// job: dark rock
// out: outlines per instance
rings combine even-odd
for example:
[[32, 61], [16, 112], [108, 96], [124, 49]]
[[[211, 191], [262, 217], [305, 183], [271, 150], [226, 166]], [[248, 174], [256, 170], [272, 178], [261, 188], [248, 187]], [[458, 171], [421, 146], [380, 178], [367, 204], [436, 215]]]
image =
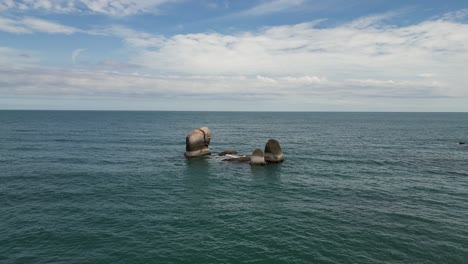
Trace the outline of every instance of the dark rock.
[[248, 156], [243, 156], [239, 157], [235, 157], [223, 159], [223, 161], [234, 162], [248, 162], [252, 159]]
[[464, 142], [460, 142], [457, 144], [463, 145], [467, 143]]
[[274, 139], [269, 139], [265, 146], [265, 149], [264, 158], [267, 163], [276, 163], [284, 161], [284, 158], [282, 150], [278, 141]]
[[229, 154], [229, 155], [233, 155], [237, 154], [237, 152], [233, 150], [226, 150], [228, 151], [224, 151], [217, 154], [217, 156], [225, 156]]
[[264, 165], [266, 164], [263, 153], [260, 149], [255, 149], [252, 154], [251, 157], [250, 164], [253, 165]]
[[201, 127], [190, 132], [186, 137], [186, 148], [185, 157], [196, 157], [201, 156], [210, 155], [211, 153], [208, 146], [210, 142], [211, 136], [211, 130], [207, 127]]

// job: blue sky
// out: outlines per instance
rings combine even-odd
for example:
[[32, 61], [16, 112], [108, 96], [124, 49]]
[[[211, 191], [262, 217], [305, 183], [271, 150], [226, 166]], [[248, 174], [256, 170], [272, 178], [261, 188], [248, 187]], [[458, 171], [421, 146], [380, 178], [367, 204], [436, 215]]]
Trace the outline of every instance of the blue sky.
[[336, 0], [322, 1], [304, 0], [240, 1], [218, 0], [72, 0], [0, 0], [0, 109], [155, 110], [287, 111], [468, 111], [468, 1], [426, 1]]

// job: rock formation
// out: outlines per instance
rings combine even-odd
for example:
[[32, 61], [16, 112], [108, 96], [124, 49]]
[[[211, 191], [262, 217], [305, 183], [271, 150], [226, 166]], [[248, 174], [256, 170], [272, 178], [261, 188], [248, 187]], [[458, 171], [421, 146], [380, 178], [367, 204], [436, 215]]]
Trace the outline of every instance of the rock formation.
[[[249, 161], [251, 165], [263, 165], [267, 163], [276, 163], [284, 161], [283, 153], [278, 141], [274, 139], [269, 139], [265, 146], [265, 150], [263, 153], [261, 149], [255, 149], [251, 156], [238, 156], [236, 151], [232, 150], [222, 151], [216, 155], [220, 157], [225, 157], [223, 161], [241, 162], [245, 162]], [[208, 155], [212, 155], [209, 146], [211, 135], [211, 130], [207, 127], [201, 127], [190, 132], [186, 137], [186, 148], [185, 157], [196, 157]]]
[[211, 153], [208, 146], [209, 146], [211, 135], [211, 130], [207, 127], [201, 127], [190, 132], [186, 137], [186, 148], [185, 157], [196, 157], [201, 156], [210, 155]]
[[250, 162], [251, 165], [264, 165], [266, 164], [263, 153], [260, 149], [255, 149], [252, 154]]
[[224, 159], [223, 160], [223, 161], [234, 162], [246, 162], [251, 161], [251, 157], [247, 156], [241, 156], [237, 157], [232, 157]]
[[274, 139], [269, 139], [265, 146], [264, 157], [264, 158], [267, 163], [276, 163], [281, 162], [285, 159], [284, 158], [282, 150], [278, 141]]
[[225, 156], [229, 154], [229, 155], [233, 155], [237, 154], [237, 151], [231, 150], [226, 150], [228, 151], [223, 151], [217, 154], [217, 156]]

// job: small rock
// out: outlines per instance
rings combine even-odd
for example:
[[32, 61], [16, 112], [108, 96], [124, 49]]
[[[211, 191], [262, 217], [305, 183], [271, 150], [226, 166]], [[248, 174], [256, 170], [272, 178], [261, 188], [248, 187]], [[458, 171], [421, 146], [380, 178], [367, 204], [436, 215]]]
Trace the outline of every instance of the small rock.
[[247, 156], [242, 156], [240, 157], [235, 157], [223, 159], [223, 161], [234, 162], [247, 162], [251, 160], [251, 157]]
[[233, 155], [237, 154], [237, 152], [233, 150], [226, 150], [228, 151], [223, 151], [217, 154], [217, 156], [220, 156]]
[[274, 139], [269, 139], [265, 146], [265, 151], [264, 158], [267, 163], [276, 163], [284, 161], [284, 158], [282, 150], [278, 141]]
[[460, 142], [457, 144], [462, 145], [467, 144], [464, 142]]
[[251, 165], [264, 165], [266, 164], [263, 153], [260, 149], [255, 149], [252, 154], [250, 162]]
[[186, 137], [186, 148], [185, 157], [195, 157], [208, 155], [212, 154], [208, 147], [210, 142], [211, 136], [211, 130], [207, 127], [201, 127], [190, 132]]

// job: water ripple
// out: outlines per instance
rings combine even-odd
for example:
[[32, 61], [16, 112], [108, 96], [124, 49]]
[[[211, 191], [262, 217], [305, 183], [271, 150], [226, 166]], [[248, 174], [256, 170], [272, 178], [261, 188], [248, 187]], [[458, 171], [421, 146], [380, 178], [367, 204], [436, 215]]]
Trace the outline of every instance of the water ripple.
[[[216, 113], [152, 112], [29, 112], [0, 111], [0, 263], [465, 263], [468, 258], [468, 209], [468, 176], [466, 172], [467, 150], [455, 144], [468, 129], [468, 114], [344, 113]], [[286, 158], [285, 163], [256, 167], [241, 163], [231, 164], [215, 158], [185, 159], [183, 155], [185, 133], [200, 125], [208, 125], [213, 130], [212, 147], [213, 152], [232, 149], [248, 155], [255, 148], [262, 148], [270, 136], [280, 139]]]

